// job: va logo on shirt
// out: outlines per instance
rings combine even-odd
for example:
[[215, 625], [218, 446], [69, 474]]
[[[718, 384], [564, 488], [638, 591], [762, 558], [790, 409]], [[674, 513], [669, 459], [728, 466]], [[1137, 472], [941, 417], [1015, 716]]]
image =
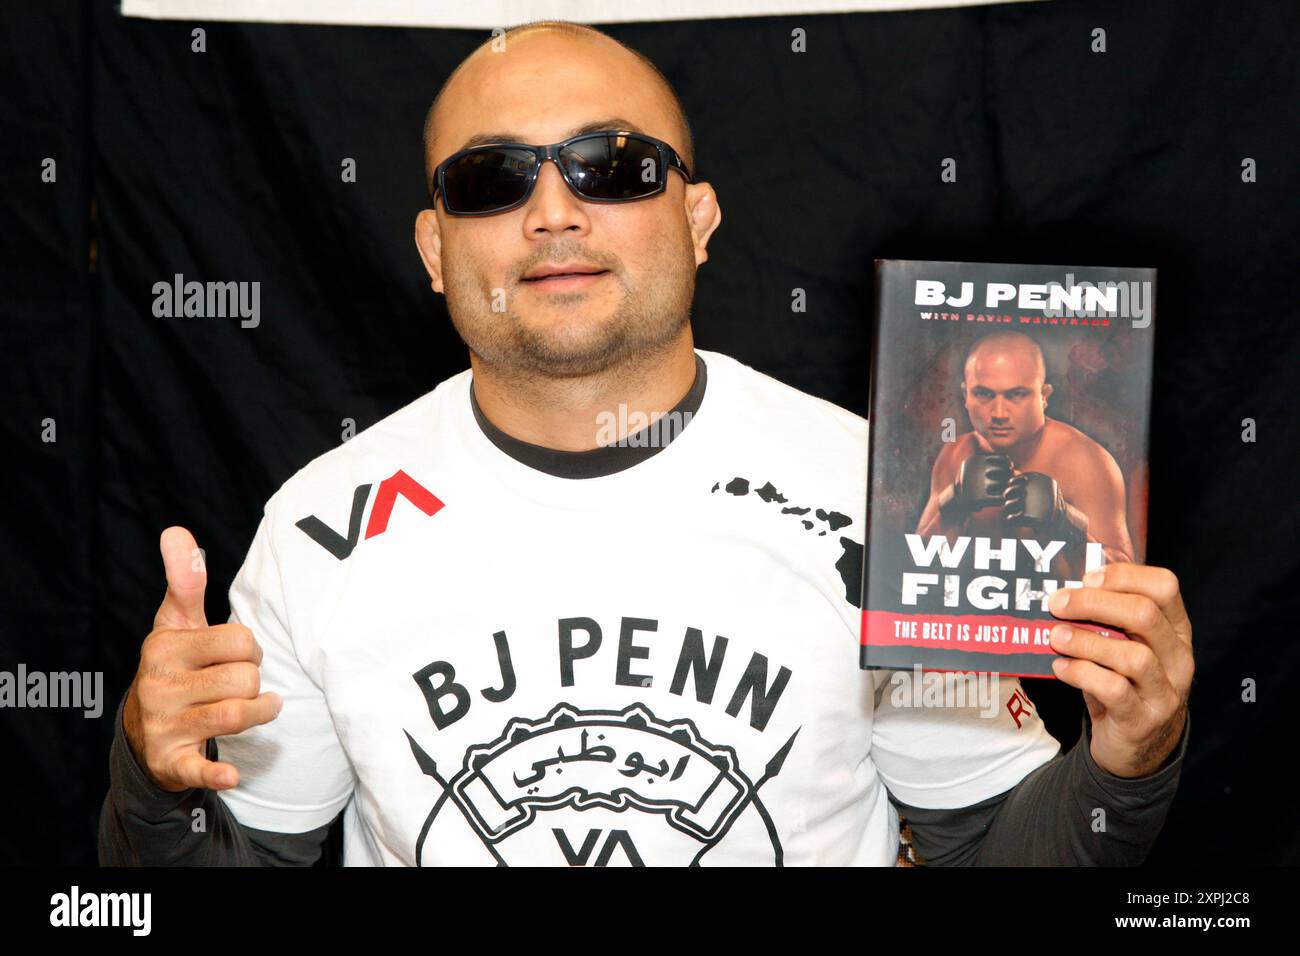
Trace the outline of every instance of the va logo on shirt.
[[744, 851], [746, 865], [782, 865], [783, 853], [777, 830], [758, 793], [764, 784], [779, 773], [799, 731], [795, 731], [754, 781], [740, 768], [734, 749], [702, 740], [691, 720], [660, 721], [641, 703], [616, 711], [584, 711], [562, 702], [540, 720], [511, 719], [498, 739], [469, 748], [461, 768], [449, 781], [441, 778], [435, 763], [407, 733], [408, 740], [422, 772], [436, 780], [441, 791], [422, 829], [415, 848], [417, 865], [425, 865], [424, 848], [442, 846], [448, 834], [469, 826], [497, 865], [698, 865], [709, 852], [723, 846]]
[[[445, 504], [437, 497], [400, 469], [380, 483], [366, 528], [365, 538], [369, 539], [385, 531], [398, 496], [404, 497], [428, 516], [436, 514]], [[372, 485], [368, 483], [357, 486], [354, 491], [348, 529], [346, 536], [331, 528], [315, 515], [310, 515], [295, 522], [296, 526], [340, 561], [348, 558], [360, 540], [361, 525]]]

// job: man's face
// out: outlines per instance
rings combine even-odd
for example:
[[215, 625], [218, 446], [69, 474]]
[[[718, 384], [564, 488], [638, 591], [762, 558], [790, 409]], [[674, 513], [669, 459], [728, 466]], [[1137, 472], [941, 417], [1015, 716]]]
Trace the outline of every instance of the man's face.
[[[554, 163], [545, 162], [527, 204], [507, 212], [481, 217], [449, 217], [439, 199], [436, 212], [424, 210], [417, 222], [417, 241], [436, 290], [445, 293], [452, 321], [465, 343], [484, 360], [503, 369], [555, 377], [589, 375], [635, 356], [661, 351], [678, 339], [689, 318], [696, 266], [707, 258], [703, 245], [721, 217], [709, 186], [688, 186], [677, 172], [668, 172], [666, 193], [627, 203], [590, 203], [571, 192]], [[503, 133], [508, 140], [540, 145], [561, 141], [588, 124], [609, 122], [612, 129], [625, 124], [682, 149], [670, 102], [642, 63], [614, 44], [547, 34], [534, 34], [512, 41], [507, 52], [478, 51], [446, 89], [434, 121], [432, 164], [440, 162], [476, 135]], [[525, 277], [540, 266], [576, 264], [606, 271], [591, 279], [534, 281]]]
[[968, 363], [962, 388], [966, 407], [972, 426], [995, 450], [1007, 449], [1036, 434], [1044, 426], [1046, 403], [1052, 387], [1046, 384], [1035, 353], [1032, 349], [991, 347], [976, 352]]

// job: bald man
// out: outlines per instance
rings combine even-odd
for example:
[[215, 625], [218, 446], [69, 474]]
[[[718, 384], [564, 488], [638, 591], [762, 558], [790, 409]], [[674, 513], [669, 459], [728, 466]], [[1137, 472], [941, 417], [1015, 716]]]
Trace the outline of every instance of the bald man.
[[[1186, 748], [1185, 694], [1190, 677], [1190, 631], [1172, 574], [1128, 565], [1061, 615], [1124, 619], [1150, 604], [1134, 653], [1122, 659], [1075, 636], [1074, 683], [1095, 698], [1090, 739], [1064, 757], [1014, 679], [1000, 684], [991, 715], [967, 706], [920, 714], [886, 694], [888, 672], [858, 669], [859, 583], [868, 424], [861, 417], [785, 385], [722, 353], [694, 348], [689, 320], [695, 273], [722, 218], [717, 193], [697, 176], [689, 128], [673, 90], [649, 61], [596, 30], [549, 22], [512, 30], [479, 48], [451, 75], [429, 112], [425, 134], [430, 207], [416, 216], [415, 245], [468, 350], [470, 367], [306, 466], [274, 493], [230, 593], [231, 621], [209, 626], [203, 610], [206, 572], [188, 530], [168, 528], [160, 540], [168, 586], [119, 714], [99, 843], [103, 863], [312, 865], [339, 823], [345, 865], [894, 865], [904, 807], [918, 848], [935, 862], [1137, 863], [1159, 830]], [[1097, 841], [1077, 808], [1119, 802], [1107, 841]]]
[[1123, 474], [1109, 452], [1083, 432], [1046, 414], [1053, 387], [1046, 381], [1046, 364], [1038, 342], [1021, 332], [994, 332], [978, 340], [968, 353], [960, 388], [972, 429], [942, 448], [932, 468], [931, 493], [917, 525], [917, 534], [1008, 536], [1065, 540], [1069, 546], [1058, 555], [1052, 567], [1060, 574], [1076, 578], [1082, 575], [1083, 542], [1102, 543], [1107, 562], [1131, 562], [1135, 558], [1126, 520]]

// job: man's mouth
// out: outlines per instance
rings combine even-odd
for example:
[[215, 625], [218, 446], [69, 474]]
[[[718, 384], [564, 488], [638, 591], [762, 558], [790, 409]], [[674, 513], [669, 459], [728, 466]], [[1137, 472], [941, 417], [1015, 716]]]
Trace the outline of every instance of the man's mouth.
[[608, 270], [582, 264], [568, 264], [560, 266], [548, 266], [540, 267], [523, 277], [522, 281], [547, 290], [564, 290], [582, 288], [594, 283], [607, 274]]

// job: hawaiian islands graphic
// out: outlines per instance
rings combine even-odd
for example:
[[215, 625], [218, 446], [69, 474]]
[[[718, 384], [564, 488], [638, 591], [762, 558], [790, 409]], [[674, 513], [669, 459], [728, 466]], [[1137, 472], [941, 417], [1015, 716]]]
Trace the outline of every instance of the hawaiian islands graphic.
[[[788, 505], [788, 499], [769, 481], [751, 490], [751, 481], [743, 477], [736, 476], [726, 483], [716, 482], [710, 490], [714, 494], [720, 489], [733, 496], [742, 497], [752, 493], [767, 504], [787, 505], [780, 509], [780, 513], [798, 516], [805, 530], [818, 529], [818, 524], [806, 517], [810, 513], [824, 526], [816, 533], [819, 537], [852, 524], [852, 519], [842, 513], [821, 508]], [[861, 582], [864, 545], [842, 535], [839, 539], [842, 553], [835, 566], [844, 584], [846, 600], [856, 607], [861, 607]]]

